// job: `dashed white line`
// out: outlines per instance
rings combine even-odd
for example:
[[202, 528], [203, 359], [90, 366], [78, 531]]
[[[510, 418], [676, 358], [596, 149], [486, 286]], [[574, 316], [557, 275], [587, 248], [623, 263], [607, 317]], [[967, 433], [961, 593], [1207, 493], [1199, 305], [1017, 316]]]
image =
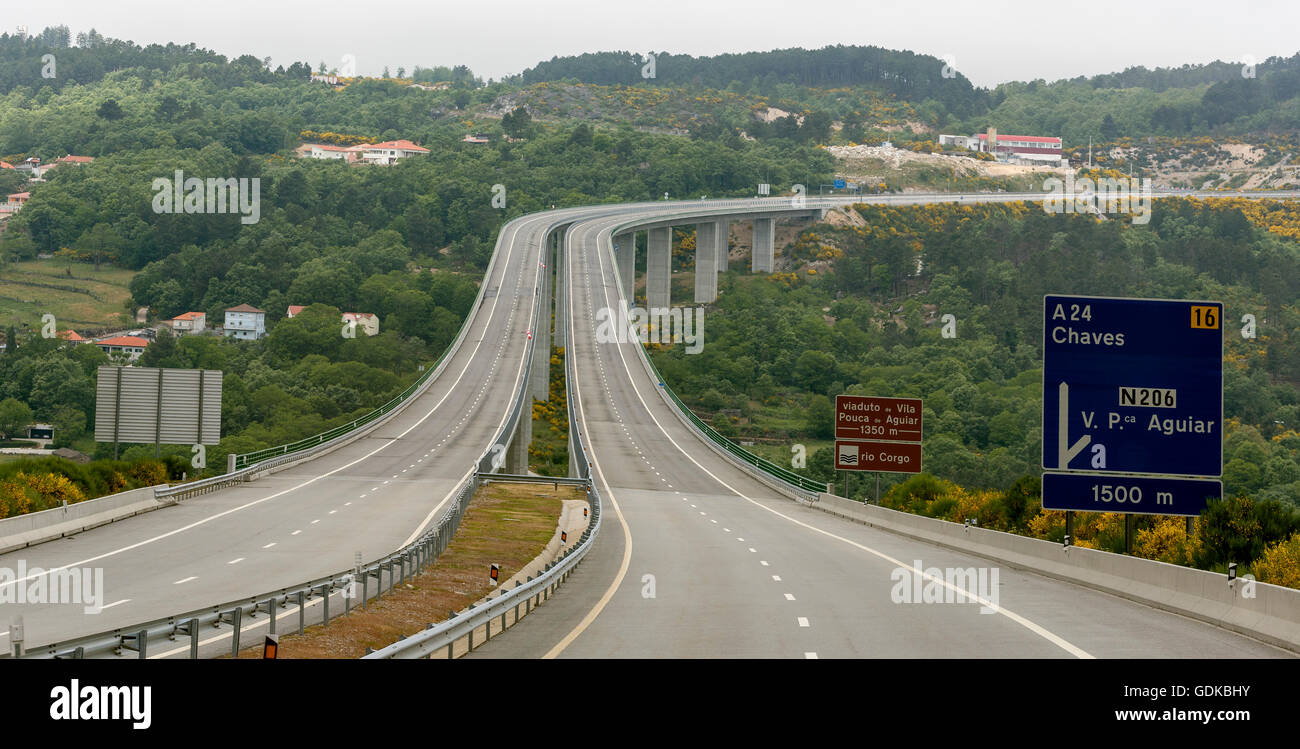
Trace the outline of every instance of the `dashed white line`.
[[191, 576], [175, 581], [172, 585], [177, 585], [181, 584], [197, 579], [197, 576]]
[[267, 549], [276, 546], [278, 542], [270, 542], [262, 547], [263, 549]]
[[133, 599], [121, 599], [121, 600], [102, 606], [100, 610], [103, 610], [117, 606], [128, 602]]
[[810, 627], [809, 620], [805, 617], [797, 617], [798, 627], [805, 628]]
[[790, 593], [785, 593], [784, 595], [787, 601], [794, 601], [796, 600], [794, 595]]
[[232, 565], [240, 562], [244, 560], [246, 558], [240, 557], [227, 562], [228, 565]]

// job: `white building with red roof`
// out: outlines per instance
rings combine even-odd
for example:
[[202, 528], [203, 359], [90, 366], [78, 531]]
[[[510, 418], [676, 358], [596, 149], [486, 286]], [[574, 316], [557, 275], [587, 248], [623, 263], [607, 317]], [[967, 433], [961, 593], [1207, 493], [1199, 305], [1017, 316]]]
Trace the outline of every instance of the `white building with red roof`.
[[377, 316], [372, 313], [366, 313], [344, 312], [342, 315], [342, 320], [345, 324], [350, 323], [355, 323], [355, 327], [362, 329], [369, 336], [373, 336], [379, 334], [379, 322]]
[[430, 153], [429, 149], [421, 147], [408, 140], [397, 140], [374, 144], [362, 144], [351, 148], [362, 162], [374, 164], [391, 164], [402, 158], [410, 156]]
[[1063, 156], [1061, 138], [1057, 137], [998, 134], [995, 128], [989, 128], [987, 132], [972, 136], [970, 143], [973, 150], [991, 153], [1003, 159], [1017, 159], [1050, 163], [1054, 166], [1061, 164]]
[[95, 345], [111, 357], [116, 356], [123, 356], [130, 361], [136, 361], [143, 353], [145, 349], [149, 344], [149, 339], [135, 336], [116, 336], [95, 341]]

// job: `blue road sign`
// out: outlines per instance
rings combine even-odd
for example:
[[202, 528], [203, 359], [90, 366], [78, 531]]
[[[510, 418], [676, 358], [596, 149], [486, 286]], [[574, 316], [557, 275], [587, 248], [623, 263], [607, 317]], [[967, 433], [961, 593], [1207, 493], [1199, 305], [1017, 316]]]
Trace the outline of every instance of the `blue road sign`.
[[1043, 476], [1042, 491], [1042, 508], [1050, 510], [1070, 510], [1092, 512], [1124, 512], [1122, 513], [1197, 516], [1203, 511], [1209, 498], [1219, 498], [1222, 494], [1222, 482], [1216, 480], [1145, 476], [1045, 472]]
[[833, 179], [833, 187], [837, 189], [841, 189], [846, 188], [847, 183], [845, 179]]
[[1080, 470], [1218, 477], [1222, 471], [1222, 383], [1223, 311], [1221, 302], [1205, 302], [1046, 295], [1044, 299], [1043, 468], [1050, 470]]

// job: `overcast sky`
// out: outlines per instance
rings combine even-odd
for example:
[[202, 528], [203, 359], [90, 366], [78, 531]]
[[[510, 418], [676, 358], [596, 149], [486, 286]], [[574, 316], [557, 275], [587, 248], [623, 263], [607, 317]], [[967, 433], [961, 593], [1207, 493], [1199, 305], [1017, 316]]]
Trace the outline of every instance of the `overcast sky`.
[[22, 24], [35, 34], [48, 25], [67, 24], [74, 34], [93, 28], [105, 35], [141, 43], [190, 42], [231, 57], [249, 53], [283, 65], [298, 61], [340, 67], [344, 55], [353, 55], [359, 75], [375, 75], [389, 68], [465, 64], [484, 80], [513, 74], [553, 56], [605, 50], [660, 51], [698, 55], [857, 43], [952, 57], [958, 69], [980, 87], [1011, 80], [1054, 79], [1118, 71], [1135, 64], [1153, 67], [1295, 54], [1300, 48], [1300, 3], [1293, 0], [1164, 0], [1084, 3], [989, 0], [782, 2], [775, 0], [480, 0], [363, 3], [334, 1], [220, 0], [177, 2], [123, 0], [0, 0], [0, 32], [12, 32]]

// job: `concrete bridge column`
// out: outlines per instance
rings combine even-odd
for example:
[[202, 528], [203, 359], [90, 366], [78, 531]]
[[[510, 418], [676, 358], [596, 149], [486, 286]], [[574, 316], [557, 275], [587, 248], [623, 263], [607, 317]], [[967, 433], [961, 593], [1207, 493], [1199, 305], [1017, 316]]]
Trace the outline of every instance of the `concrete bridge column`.
[[647, 268], [647, 306], [649, 310], [670, 308], [671, 256], [671, 243], [672, 231], [671, 227], [651, 228], [648, 232]]
[[561, 312], [555, 315], [554, 322], [554, 339], [560, 347], [567, 347], [567, 285], [565, 280], [567, 271], [567, 259], [565, 249], [565, 236], [567, 227], [555, 232], [555, 283], [554, 300], [555, 308]]
[[613, 236], [619, 278], [623, 293], [630, 306], [634, 303], [635, 267], [636, 255], [636, 231], [632, 231]]
[[694, 302], [699, 303], [713, 303], [717, 297], [717, 269], [719, 240], [718, 223], [697, 223], [696, 232], [695, 280], [695, 293]]
[[519, 415], [519, 422], [515, 429], [511, 442], [506, 451], [506, 461], [504, 467], [504, 472], [509, 474], [526, 475], [529, 471], [529, 457], [528, 450], [531, 444], [532, 436], [532, 414], [531, 399], [526, 397], [524, 406]]
[[534, 348], [530, 378], [531, 391], [535, 399], [542, 401], [549, 401], [549, 372], [552, 326], [552, 281], [554, 274], [553, 241], [549, 239], [544, 244], [541, 261], [545, 267], [539, 269], [538, 293], [540, 305], [537, 326], [533, 331]]
[[716, 222], [717, 230], [717, 245], [718, 249], [717, 260], [717, 268], [718, 272], [725, 272], [728, 270], [729, 250], [729, 221], [724, 219]]
[[772, 272], [774, 267], [774, 218], [754, 218], [753, 223], [752, 256], [752, 272]]

